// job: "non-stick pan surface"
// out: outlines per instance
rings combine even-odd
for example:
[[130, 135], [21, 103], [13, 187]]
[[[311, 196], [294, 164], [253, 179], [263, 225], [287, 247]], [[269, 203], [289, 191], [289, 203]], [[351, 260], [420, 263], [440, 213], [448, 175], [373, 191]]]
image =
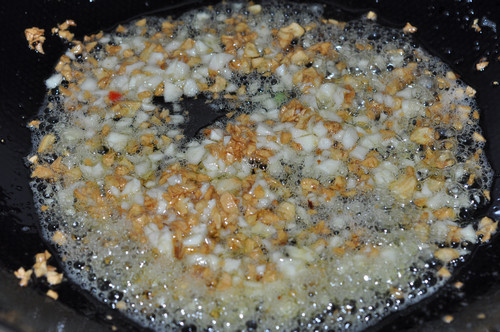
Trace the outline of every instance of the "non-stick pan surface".
[[[110, 330], [113, 326], [122, 331], [133, 331], [141, 329], [106, 307], [97, 303], [68, 282], [58, 285], [59, 301], [53, 301], [44, 295], [48, 286], [41, 281], [33, 281], [28, 289], [19, 287], [12, 272], [21, 266], [30, 268], [35, 254], [48, 248], [38, 236], [37, 217], [28, 183], [30, 170], [24, 164], [31, 145], [30, 133], [25, 124], [35, 116], [44, 98], [44, 79], [49, 76], [58, 57], [64, 50], [63, 44], [55, 37], [49, 37], [45, 45], [46, 55], [41, 55], [29, 50], [23, 34], [25, 28], [37, 26], [46, 30], [67, 19], [74, 19], [78, 25], [74, 30], [78, 37], [105, 29], [139, 15], [163, 9], [159, 14], [174, 13], [210, 2], [196, 1], [127, 0], [114, 1], [108, 0], [37, 0], [2, 0], [0, 7], [0, 172], [0, 330], [39, 331], [89, 331]], [[407, 21], [418, 27], [414, 41], [442, 58], [470, 85], [476, 89], [481, 115], [481, 122], [488, 140], [487, 153], [496, 174], [500, 174], [500, 89], [495, 81], [500, 81], [499, 43], [497, 30], [500, 26], [500, 1], [446, 0], [440, 1], [364, 0], [340, 0], [327, 2], [326, 16], [346, 20], [357, 17], [372, 9], [378, 14], [379, 22], [401, 28]], [[451, 282], [435, 296], [399, 314], [395, 314], [374, 329], [388, 330], [487, 330], [500, 331], [500, 240], [496, 240], [479, 248], [469, 264], [465, 264]], [[492, 195], [493, 203], [485, 213], [499, 220], [500, 216], [500, 188], [497, 177]], [[476, 71], [475, 65], [483, 56], [489, 60], [489, 66], [482, 72]], [[455, 318], [451, 323], [445, 323], [441, 318], [449, 313]], [[452, 284], [457, 281], [465, 283], [459, 291]], [[481, 31], [471, 28], [476, 18]]]

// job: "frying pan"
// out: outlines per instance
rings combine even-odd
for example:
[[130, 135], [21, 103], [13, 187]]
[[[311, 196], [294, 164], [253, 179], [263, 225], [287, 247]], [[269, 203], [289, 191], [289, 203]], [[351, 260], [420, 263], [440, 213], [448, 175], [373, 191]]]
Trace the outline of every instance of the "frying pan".
[[[97, 302], [67, 281], [55, 287], [60, 296], [56, 302], [45, 296], [47, 285], [41, 280], [33, 280], [28, 288], [19, 288], [12, 272], [21, 266], [32, 267], [34, 254], [50, 248], [38, 237], [37, 216], [28, 184], [29, 172], [24, 160], [30, 150], [31, 140], [26, 123], [35, 116], [42, 104], [45, 92], [44, 79], [50, 75], [57, 59], [66, 47], [60, 41], [46, 33], [45, 56], [29, 50], [23, 34], [25, 28], [36, 26], [49, 30], [70, 17], [79, 25], [73, 30], [78, 38], [145, 14], [155, 12], [159, 15], [176, 14], [193, 7], [213, 3], [214, 1], [176, 0], [124, 0], [116, 1], [94, 0], [37, 0], [16, 0], [0, 2], [0, 109], [2, 117], [0, 123], [0, 331], [107, 331], [115, 328], [121, 331], [137, 331], [142, 329], [107, 307]], [[424, 1], [378, 0], [336, 0], [323, 2], [326, 7], [325, 16], [345, 20], [358, 17], [369, 10], [376, 11], [380, 23], [399, 28], [409, 21], [419, 29], [414, 35], [415, 42], [441, 58], [468, 84], [476, 89], [484, 134], [488, 140], [487, 155], [497, 175], [500, 171], [500, 88], [494, 81], [500, 81], [499, 43], [497, 29], [500, 29], [500, 2], [461, 0]], [[494, 238], [491, 242], [478, 248], [471, 259], [461, 265], [451, 281], [435, 295], [403, 311], [390, 316], [371, 330], [417, 330], [440, 331], [466, 330], [500, 331], [500, 239]], [[500, 179], [496, 175], [492, 192], [492, 204], [478, 214], [500, 219]], [[486, 70], [479, 72], [474, 66], [483, 56], [490, 60]], [[442, 317], [449, 314], [455, 318], [451, 323], [443, 322]], [[478, 18], [479, 32], [471, 28], [474, 20]], [[465, 285], [458, 290], [453, 284], [459, 280]]]

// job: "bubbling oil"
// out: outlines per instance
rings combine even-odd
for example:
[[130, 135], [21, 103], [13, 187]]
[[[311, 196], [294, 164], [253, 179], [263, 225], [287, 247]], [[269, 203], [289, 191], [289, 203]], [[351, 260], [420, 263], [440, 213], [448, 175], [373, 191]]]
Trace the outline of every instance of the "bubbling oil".
[[[458, 257], [445, 262], [436, 257], [436, 251], [443, 247], [455, 250], [459, 257], [467, 256], [477, 239], [471, 219], [460, 219], [457, 212], [445, 218], [427, 215], [445, 207], [449, 211], [473, 210], [484, 202], [493, 175], [482, 151], [485, 142], [473, 138], [481, 132], [476, 118], [462, 114], [477, 108], [473, 98], [466, 95], [466, 84], [449, 76], [449, 67], [412, 44], [408, 37], [362, 18], [345, 24], [322, 19], [321, 5], [269, 3], [250, 9], [247, 3], [228, 3], [187, 12], [175, 21], [149, 17], [145, 25], [136, 20], [125, 26], [125, 32], [108, 32], [96, 39], [98, 46], [80, 56], [65, 54], [74, 69], [85, 77], [77, 79], [60, 78], [48, 93], [46, 111], [40, 114], [41, 125], [33, 137], [34, 153], [40, 157], [39, 164], [52, 164], [61, 157], [66, 169], [78, 169], [79, 176], [32, 180], [32, 187], [38, 207], [48, 207], [40, 214], [44, 238], [51, 239], [60, 231], [65, 239], [56, 245], [67, 276], [80, 287], [142, 325], [158, 331], [194, 327], [211, 330], [269, 330], [362, 329], [438, 290], [445, 282]], [[211, 255], [186, 255], [179, 260], [170, 254], [171, 239], [156, 226], [144, 225], [142, 238], [130, 220], [133, 206], [145, 207], [145, 196], [156, 198], [165, 229], [180, 215], [166, 203], [161, 211], [162, 195], [181, 180], [174, 175], [161, 185], [158, 178], [177, 163], [188, 169], [195, 162], [198, 172], [210, 178], [200, 182], [220, 188], [226, 179], [251, 176], [269, 198], [258, 203], [272, 211], [272, 202], [293, 204], [295, 215], [284, 227], [289, 239], [280, 245], [274, 244], [275, 230], [266, 226], [252, 227], [241, 217], [235, 233], [250, 234], [258, 238], [264, 261], [277, 267], [277, 277], [268, 282], [259, 282], [243, 274], [252, 261], [223, 247], [224, 243], [215, 243]], [[276, 31], [295, 23], [308, 28], [302, 36], [291, 39], [290, 49], [307, 49], [319, 43], [332, 42], [330, 54], [320, 55], [306, 63], [285, 63], [273, 72], [243, 72], [216, 65], [214, 54], [225, 54], [220, 42], [230, 20], [236, 20], [258, 34], [253, 43], [276, 49]], [[206, 128], [210, 134], [182, 138], [182, 126], [190, 112], [165, 91], [164, 98], [171, 108], [163, 121], [151, 99], [142, 99], [136, 113], [112, 113], [113, 103], [105, 101], [109, 89], [121, 89], [120, 97], [134, 102], [140, 92], [152, 92], [159, 83], [176, 91], [181, 81], [184, 98], [204, 94], [215, 107], [235, 114]], [[199, 160], [193, 157], [198, 147], [217, 142], [212, 136], [230, 137], [227, 125], [244, 126], [242, 114], [254, 121], [248, 128], [270, 141], [281, 132], [289, 131], [303, 148], [297, 150], [283, 143], [266, 162], [245, 157], [230, 165], [212, 167], [207, 153]], [[175, 57], [163, 62], [159, 54], [125, 64], [127, 57], [112, 53], [116, 45], [142, 55], [155, 38], [164, 38], [163, 47], [171, 55], [188, 39], [201, 42], [194, 47], [201, 63], [188, 70]], [[324, 74], [325, 82], [351, 89], [356, 93], [348, 108], [343, 109], [330, 98], [320, 99], [318, 86], [303, 90], [292, 74], [308, 67]], [[280, 111], [294, 100], [313, 110], [317, 121], [306, 124], [301, 133], [280, 120]], [[233, 286], [222, 290], [211, 286], [202, 277], [188, 273], [192, 266], [202, 266], [204, 271], [227, 271]], [[122, 189], [107, 185], [107, 176], [115, 175], [102, 160], [111, 150], [122, 167], [129, 167]], [[333, 185], [336, 178], [345, 180], [344, 189], [355, 194], [324, 196], [301, 188], [304, 179], [314, 179], [323, 189]], [[415, 63], [414, 78], [391, 97], [386, 88], [395, 82], [392, 73]], [[404, 200], [396, 187], [389, 185], [404, 177], [413, 167], [417, 196]], [[199, 91], [202, 84], [215, 84], [213, 75], [202, 76], [210, 68], [227, 82], [226, 90], [232, 97], [218, 99], [213, 91]], [[170, 142], [150, 150], [127, 150], [133, 142], [141, 141], [147, 134]], [[412, 136], [416, 129], [433, 127], [433, 147], [428, 149]], [[365, 160], [370, 150], [377, 156], [377, 166], [355, 175], [356, 159]], [[343, 130], [335, 136], [320, 136], [323, 129], [317, 123], [340, 122]], [[40, 153], [38, 148], [47, 134], [55, 137], [51, 153]], [[166, 21], [175, 26], [168, 37], [158, 37]], [[383, 110], [372, 119], [367, 111], [375, 101]], [[117, 71], [104, 88], [96, 83], [111, 71]], [[331, 157], [336, 145], [351, 157]], [[134, 73], [143, 70], [149, 73], [142, 84]], [[108, 205], [114, 208], [101, 214], [94, 208]], [[165, 79], [171, 63], [180, 68]], [[191, 237], [204, 232], [203, 225], [191, 231]], [[457, 232], [458, 243], [449, 240], [451, 230]], [[307, 233], [319, 225], [326, 226], [316, 234]], [[282, 186], [268, 187], [269, 177]], [[348, 135], [354, 135], [357, 142], [351, 148]], [[75, 192], [99, 193], [81, 198]], [[450, 151], [432, 159], [433, 151]], [[314, 149], [307, 148], [311, 134]], [[199, 83], [190, 89], [190, 78]], [[442, 167], [429, 164], [449, 161]], [[395, 136], [382, 140], [382, 133]], [[316, 165], [329, 165], [328, 172]], [[63, 93], [69, 88], [73, 95]]]

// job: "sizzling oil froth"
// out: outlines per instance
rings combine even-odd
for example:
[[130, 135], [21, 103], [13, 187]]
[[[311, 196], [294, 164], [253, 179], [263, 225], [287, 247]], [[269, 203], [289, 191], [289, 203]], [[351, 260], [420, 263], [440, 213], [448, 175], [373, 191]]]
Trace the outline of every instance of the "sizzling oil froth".
[[[56, 243], [68, 276], [80, 286], [142, 324], [160, 331], [187, 325], [222, 330], [345, 328], [361, 329], [437, 290], [448, 278], [458, 260], [467, 255], [478, 237], [470, 214], [487, 199], [492, 174], [484, 155], [473, 92], [441, 62], [413, 45], [406, 36], [364, 19], [346, 23], [321, 18], [321, 6], [269, 3], [265, 5], [227, 4], [188, 12], [178, 19], [148, 18], [119, 27], [115, 32], [92, 36], [66, 53], [46, 85], [50, 89], [39, 129], [34, 135], [34, 153], [40, 158], [34, 168], [32, 187], [41, 210], [44, 236]], [[228, 117], [202, 130], [196, 138], [183, 137], [183, 127], [190, 116], [181, 99], [204, 95]]]

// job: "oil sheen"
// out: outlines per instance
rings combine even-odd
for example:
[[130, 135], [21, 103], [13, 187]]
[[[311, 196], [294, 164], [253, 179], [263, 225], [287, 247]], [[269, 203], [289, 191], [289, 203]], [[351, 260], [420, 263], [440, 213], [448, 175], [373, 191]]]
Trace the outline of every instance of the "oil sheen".
[[[72, 44], [46, 82], [48, 89], [46, 104], [39, 116], [41, 122], [33, 137], [33, 191], [41, 213], [43, 236], [54, 242], [68, 277], [83, 289], [144, 326], [160, 331], [192, 326], [212, 330], [302, 330], [351, 328], [358, 331], [438, 290], [478, 240], [477, 222], [470, 218], [474, 210], [487, 201], [492, 172], [486, 160], [473, 90], [457, 78], [444, 63], [413, 44], [401, 31], [390, 29], [364, 18], [345, 23], [322, 17], [322, 6], [269, 2], [259, 5], [228, 3], [190, 11], [177, 18], [147, 17]], [[183, 134], [191, 113], [183, 101], [203, 97], [222, 117], [191, 138]]]

